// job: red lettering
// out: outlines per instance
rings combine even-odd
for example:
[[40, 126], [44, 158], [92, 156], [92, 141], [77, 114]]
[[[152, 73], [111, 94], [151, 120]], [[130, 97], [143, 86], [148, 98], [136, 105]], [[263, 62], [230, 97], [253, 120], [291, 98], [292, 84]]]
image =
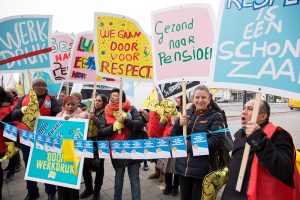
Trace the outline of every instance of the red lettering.
[[126, 56], [126, 60], [129, 61], [133, 60], [132, 59], [132, 58], [131, 54], [127, 54]]
[[120, 64], [119, 68], [120, 70], [119, 75], [122, 75], [124, 72], [123, 68], [124, 64]]
[[81, 68], [82, 62], [82, 57], [76, 57], [75, 59], [74, 68]]
[[114, 38], [115, 36], [115, 30], [108, 30], [110, 31], [106, 30], [100, 30], [99, 32], [100, 38]]
[[63, 60], [68, 60], [70, 56], [70, 53], [65, 53], [63, 57]]
[[[132, 75], [133, 76], [138, 76], [138, 71], [139, 73], [138, 67], [140, 66], [133, 66]], [[136, 75], [135, 73], [136, 71]]]
[[134, 51], [138, 51], [137, 46], [139, 44], [135, 43], [132, 43], [132, 49], [130, 50]]
[[124, 61], [124, 54], [120, 54], [119, 56], [119, 60], [122, 61]]
[[59, 55], [55, 55], [55, 60], [58, 61], [62, 61], [62, 57], [61, 54], [57, 54]]
[[138, 56], [141, 54], [137, 53], [134, 53], [133, 60], [139, 60]]
[[[109, 64], [107, 61], [102, 61], [101, 66], [101, 72], [105, 73], [110, 73], [109, 68], [108, 70]], [[106, 69], [106, 72], [105, 71]]]
[[117, 56], [117, 54], [111, 54], [112, 61], [113, 59], [114, 61]]
[[123, 50], [123, 44], [121, 43], [119, 44], [118, 45], [118, 50], [121, 51]]
[[110, 50], [114, 51], [114, 49], [115, 51], [117, 47], [117, 43], [115, 42], [111, 42]]
[[[145, 66], [141, 67], [139, 72], [139, 76], [143, 78], [151, 78], [150, 75], [151, 75], [150, 72], [151, 68], [152, 70], [152, 66]], [[143, 77], [142, 70], [144, 70], [145, 67], [147, 71], [146, 70], [146, 75], [144, 76]]]
[[118, 68], [118, 64], [116, 63], [112, 63], [111, 71], [111, 75], [112, 74], [116, 75], [117, 73]]
[[126, 67], [126, 71], [125, 75], [128, 76], [128, 73], [132, 70], [133, 66], [130, 64], [129, 63]]

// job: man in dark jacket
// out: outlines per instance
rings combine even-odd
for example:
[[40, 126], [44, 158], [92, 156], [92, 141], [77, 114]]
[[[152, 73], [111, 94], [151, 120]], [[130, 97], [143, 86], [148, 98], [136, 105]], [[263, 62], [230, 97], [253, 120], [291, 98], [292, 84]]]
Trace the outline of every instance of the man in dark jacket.
[[[41, 116], [55, 116], [62, 110], [58, 104], [56, 99], [52, 97], [47, 94], [47, 85], [44, 79], [40, 78], [41, 77], [37, 77], [33, 79], [32, 84], [33, 89], [36, 94], [39, 106]], [[26, 96], [21, 97], [18, 103], [12, 112], [11, 118], [16, 124], [19, 128], [28, 130], [33, 131], [26, 125], [22, 121], [23, 116], [26, 111], [27, 107], [31, 100], [29, 95], [24, 95]], [[31, 181], [26, 181], [28, 193], [25, 200], [33, 200], [38, 198], [39, 194], [37, 184], [37, 182]], [[56, 187], [53, 185], [45, 184], [45, 190], [48, 195], [48, 199], [55, 199]], [[28, 158], [30, 151], [30, 147], [23, 145], [22, 146], [23, 159], [27, 167]]]
[[[254, 105], [254, 101], [253, 100], [246, 103], [241, 114], [241, 119], [242, 129], [241, 129], [235, 133], [235, 137], [231, 160], [229, 166], [229, 179], [223, 193], [222, 200], [229, 200], [256, 199], [275, 199], [279, 200], [284, 199], [294, 199], [293, 195], [294, 179], [293, 181], [295, 158], [295, 153], [292, 139], [289, 133], [280, 127], [276, 127], [269, 121], [270, 111], [270, 107], [266, 101], [261, 101], [258, 115], [256, 123], [250, 121]], [[241, 192], [235, 191], [246, 141], [251, 147]]]
[[[122, 111], [128, 116], [126, 117], [118, 112], [119, 108], [118, 101], [119, 103], [119, 89], [115, 88], [111, 92], [109, 103], [105, 108], [105, 119], [106, 123], [105, 128], [101, 128], [99, 131], [99, 136], [103, 138], [104, 137], [109, 139], [107, 140], [134, 140], [139, 138], [139, 133], [141, 134], [144, 126], [144, 122], [140, 114], [136, 108], [127, 100], [124, 91], [122, 98]], [[133, 200], [140, 200], [141, 198], [139, 171], [141, 160], [112, 159], [112, 163], [115, 170], [114, 200], [122, 200], [122, 193], [124, 178], [124, 174], [127, 166], [131, 187], [131, 194]], [[104, 127], [101, 124], [100, 127]]]

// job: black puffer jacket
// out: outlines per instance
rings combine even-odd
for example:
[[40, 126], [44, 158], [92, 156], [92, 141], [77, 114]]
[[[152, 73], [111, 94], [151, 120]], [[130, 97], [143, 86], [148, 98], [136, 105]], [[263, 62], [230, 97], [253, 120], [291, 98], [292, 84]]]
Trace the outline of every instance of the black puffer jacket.
[[[217, 152], [222, 145], [223, 138], [224, 138], [223, 134], [217, 133], [215, 134], [207, 134], [209, 151], [210, 156], [193, 156], [191, 143], [190, 138], [191, 137], [187, 137], [187, 145], [188, 157], [178, 158], [176, 160], [176, 172], [181, 175], [188, 177], [198, 178], [202, 178], [212, 170], [215, 170], [217, 167], [217, 159], [216, 161]], [[187, 114], [189, 117], [189, 123], [187, 129], [187, 134], [205, 132], [211, 132], [216, 130], [223, 129], [223, 119], [221, 115], [213, 109], [209, 108], [207, 112], [200, 116], [196, 116], [195, 111], [194, 105], [191, 109], [187, 110]], [[178, 135], [182, 135], [183, 132], [178, 119], [175, 123], [171, 133], [173, 136]]]
[[[142, 117], [135, 107], [131, 105], [131, 109], [130, 113], [131, 117], [129, 117], [125, 120], [124, 125], [130, 130], [130, 134], [129, 134], [127, 139], [130, 140], [138, 139], [137, 133], [138, 134], [144, 133], [143, 132], [144, 122]], [[105, 119], [100, 121], [100, 128], [99, 133], [98, 135], [100, 139], [104, 139], [109, 137], [113, 135], [113, 134], [117, 134], [119, 133], [113, 131], [113, 125], [107, 125], [106, 122], [105, 117], [103, 118]], [[142, 161], [143, 160], [138, 160], [118, 159], [111, 159], [114, 168], [124, 167], [131, 164], [137, 163], [141, 163]]]

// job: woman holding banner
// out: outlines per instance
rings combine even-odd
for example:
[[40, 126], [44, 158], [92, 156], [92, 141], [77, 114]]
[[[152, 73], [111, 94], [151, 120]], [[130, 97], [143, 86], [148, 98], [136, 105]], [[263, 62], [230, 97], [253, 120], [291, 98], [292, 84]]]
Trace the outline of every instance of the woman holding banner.
[[[10, 114], [12, 109], [13, 97], [7, 92], [5, 92], [4, 88], [0, 86], [0, 97], [1, 95], [0, 104], [0, 121], [3, 122], [2, 121], [6, 122], [10, 121]], [[0, 160], [1, 158], [0, 167], [0, 199], [2, 199], [2, 193], [3, 179], [3, 175], [2, 164], [1, 162], [5, 160], [4, 157], [7, 152], [7, 147], [5, 143], [5, 137], [4, 139], [3, 134], [4, 125], [3, 123], [0, 123]]]
[[[83, 193], [80, 194], [80, 198], [86, 198], [93, 194], [93, 200], [98, 200], [100, 197], [100, 193], [101, 187], [103, 183], [104, 173], [104, 159], [99, 159], [98, 156], [98, 151], [94, 151], [94, 158], [85, 158], [83, 170], [83, 176], [85, 185], [85, 189]], [[105, 120], [104, 109], [108, 102], [108, 98], [105, 94], [100, 94], [96, 96], [95, 101], [95, 112], [90, 114], [89, 118], [91, 119], [93, 124], [97, 127], [101, 129], [101, 124], [103, 124], [103, 120], [105, 124]], [[97, 141], [98, 137], [92, 133], [88, 135], [88, 139], [92, 140]], [[92, 181], [93, 181], [91, 173], [92, 171], [96, 171], [96, 175], [94, 183], [94, 187], [93, 189], [93, 185]], [[95, 142], [94, 143], [94, 150], [98, 148], [95, 147], [97, 146]], [[90, 128], [89, 131], [90, 133]]]
[[[67, 96], [63, 98], [62, 104], [63, 110], [55, 116], [57, 117], [61, 117], [65, 119], [66, 120], [68, 120], [72, 118], [87, 118], [84, 116], [87, 116], [87, 113], [83, 112], [79, 109], [78, 108], [78, 101], [76, 97], [72, 96]], [[79, 190], [65, 187], [59, 186], [57, 187], [58, 195], [58, 200], [70, 199], [75, 200], [79, 200]]]
[[[206, 86], [199, 86], [195, 88], [193, 95], [193, 104], [191, 108], [187, 110], [187, 115], [181, 115], [179, 119], [175, 123], [172, 132], [172, 136], [182, 135], [183, 131], [183, 126], [187, 124], [187, 149], [188, 157], [177, 158], [175, 168], [176, 172], [179, 176], [179, 181], [181, 193], [181, 200], [201, 199], [203, 177], [212, 170], [214, 170], [220, 167], [218, 161], [218, 151], [220, 146], [222, 146], [223, 134], [217, 133], [210, 133], [224, 128], [222, 115], [210, 106], [211, 99], [209, 91]], [[209, 155], [203, 155], [200, 157], [193, 155], [191, 140], [190, 134], [195, 133], [200, 133], [202, 132], [206, 132], [208, 147], [209, 151]]]
[[[118, 88], [114, 88], [111, 92], [109, 103], [105, 108], [105, 124], [101, 124], [100, 127], [104, 125], [107, 127], [99, 130], [99, 136], [108, 138], [108, 140], [127, 140], [144, 139], [139, 136], [142, 136], [144, 124], [143, 120], [140, 114], [136, 108], [127, 100], [124, 91], [122, 94], [122, 113], [118, 113], [119, 109], [119, 96], [120, 92]], [[122, 194], [124, 178], [125, 169], [127, 166], [131, 187], [131, 194], [133, 200], [140, 200], [141, 198], [140, 182], [139, 173], [140, 163], [144, 160], [116, 159], [112, 158], [112, 164], [115, 170], [114, 200], [122, 200]], [[120, 133], [117, 132], [120, 130]]]

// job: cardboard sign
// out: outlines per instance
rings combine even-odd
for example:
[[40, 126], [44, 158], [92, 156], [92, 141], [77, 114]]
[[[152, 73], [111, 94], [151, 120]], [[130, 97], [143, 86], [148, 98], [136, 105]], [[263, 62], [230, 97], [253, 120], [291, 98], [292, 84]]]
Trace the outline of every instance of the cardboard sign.
[[145, 155], [144, 157], [144, 150], [143, 143], [144, 145], [144, 140], [132, 140], [132, 148], [131, 153], [132, 159], [144, 159]]
[[155, 82], [171, 82], [184, 80], [208, 80], [213, 49], [214, 33], [214, 20], [212, 11], [210, 7], [199, 4], [193, 4], [156, 11], [152, 13], [152, 30], [153, 40], [152, 44], [154, 52]]
[[216, 49], [217, 49], [212, 77], [211, 77], [214, 87], [221, 87], [248, 90], [282, 96], [296, 99], [300, 99], [300, 61], [299, 57], [300, 51], [300, 30], [298, 25], [300, 17], [300, 6], [299, 1], [264, 1], [263, 3], [225, 0], [222, 6], [222, 16], [220, 19], [220, 32]]
[[154, 139], [156, 140], [156, 158], [169, 158], [171, 157], [170, 150], [169, 139], [167, 138], [158, 138]]
[[98, 150], [98, 154], [99, 158], [110, 158], [110, 154], [108, 141], [97, 141]]
[[111, 153], [112, 158], [116, 158], [119, 159], [123, 158], [122, 155], [122, 145], [121, 141], [114, 140], [116, 141], [110, 141]]
[[96, 13], [95, 16], [95, 28], [96, 60], [97, 72], [101, 75], [112, 77], [120, 77], [132, 79], [148, 80], [152, 80], [153, 76], [152, 53], [149, 39], [143, 32], [137, 23], [133, 20], [129, 18], [121, 16]]
[[209, 155], [208, 144], [207, 140], [206, 133], [200, 133], [196, 134], [192, 134], [191, 136], [192, 146], [193, 154], [194, 156]]
[[63, 120], [62, 118], [46, 117], [38, 117], [36, 121], [36, 125], [34, 131], [36, 135], [36, 141], [35, 146], [31, 149], [28, 161], [28, 165], [26, 169], [25, 179], [34, 181], [57, 185], [70, 188], [79, 189], [80, 187], [82, 170], [83, 168], [83, 159], [82, 157], [78, 169], [78, 175], [75, 175], [74, 168], [75, 170], [74, 163], [70, 162], [64, 162], [61, 153], [56, 153], [49, 151], [48, 152], [44, 150], [46, 138], [51, 138], [53, 142], [58, 138], [61, 146], [62, 139], [74, 139], [78, 138], [82, 140], [86, 138], [88, 126], [88, 120], [84, 119], [75, 119]]
[[93, 141], [89, 140], [77, 140], [74, 145], [75, 147], [75, 154], [78, 156], [88, 158], [94, 158], [93, 143]]
[[13, 71], [18, 72], [26, 70], [30, 70], [47, 69], [51, 66], [51, 59], [50, 52], [52, 51], [51, 44], [51, 36], [52, 16], [43, 16], [26, 15], [22, 16], [16, 16], [0, 19], [0, 72], [11, 72]]
[[71, 54], [72, 47], [74, 39], [69, 34], [63, 33], [53, 33], [52, 36], [52, 58], [53, 62], [51, 68], [51, 72], [55, 82], [64, 82], [67, 78], [68, 67], [69, 61]]
[[74, 41], [72, 53], [70, 61], [69, 71], [68, 75], [68, 79], [69, 81], [86, 83], [92, 83], [99, 82], [102, 84], [110, 84], [115, 83], [115, 84], [119, 83], [119, 82], [112, 78], [107, 78], [96, 74], [96, 67], [94, 51], [94, 33], [92, 32], [85, 32], [77, 35]]
[[[163, 98], [165, 99], [170, 98], [174, 98], [180, 96], [182, 96], [182, 83], [180, 82], [171, 82], [173, 83], [168, 83], [160, 84], [158, 85], [159, 91]], [[186, 84], [186, 91], [188, 92], [192, 90], [201, 83], [199, 82], [201, 81], [187, 81]]]
[[157, 158], [156, 153], [156, 143], [155, 139], [147, 139], [145, 140], [144, 141], [144, 153], [145, 159], [153, 159]]
[[34, 133], [24, 130], [21, 130], [20, 133], [20, 143], [27, 146], [32, 147], [34, 146], [35, 138], [35, 137]]
[[130, 159], [132, 158], [131, 151], [132, 151], [131, 144], [131, 140], [126, 140], [121, 142], [122, 148], [121, 153], [122, 151], [122, 158], [126, 159]]
[[7, 124], [5, 124], [4, 127], [3, 135], [5, 138], [9, 138], [8, 139], [16, 142], [17, 141], [18, 133], [18, 128], [14, 126]]
[[181, 157], [187, 157], [187, 150], [185, 142], [185, 140], [184, 136], [174, 136], [176, 137], [171, 137], [170, 139], [172, 154], [173, 159], [174, 158]]

